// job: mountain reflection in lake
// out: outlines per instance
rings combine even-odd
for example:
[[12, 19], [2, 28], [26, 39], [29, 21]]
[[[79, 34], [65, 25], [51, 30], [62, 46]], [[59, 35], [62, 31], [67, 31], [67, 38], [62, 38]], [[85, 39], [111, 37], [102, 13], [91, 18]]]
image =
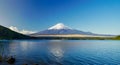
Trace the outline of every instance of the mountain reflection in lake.
[[[116, 65], [120, 64], [120, 41], [104, 40], [14, 40], [12, 41], [0, 41], [0, 51], [3, 55], [8, 56], [15, 56], [16, 60], [15, 65], [18, 65], [27, 64], [31, 65], [37, 63], [35, 64], [46, 65], [94, 65], [92, 64], [101, 65]], [[0, 63], [0, 65], [7, 65], [7, 63]]]

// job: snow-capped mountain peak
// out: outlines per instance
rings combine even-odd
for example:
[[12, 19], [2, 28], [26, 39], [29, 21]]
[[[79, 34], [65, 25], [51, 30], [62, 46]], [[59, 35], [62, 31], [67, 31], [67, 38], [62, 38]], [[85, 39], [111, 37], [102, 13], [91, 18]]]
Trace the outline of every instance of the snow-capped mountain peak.
[[104, 36], [106, 35], [91, 33], [93, 32], [86, 32], [74, 29], [70, 28], [67, 26], [66, 27], [63, 23], [59, 23], [51, 27], [46, 30], [44, 30], [30, 35], [40, 36], [38, 35], [59, 35], [63, 34], [63, 35], [67, 34], [71, 34], [69, 35], [74, 34], [87, 35], [94, 35], [99, 36], [97, 35], [101, 36], [99, 35]]
[[72, 29], [70, 28], [67, 26], [66, 27], [63, 23], [59, 23], [47, 29], [49, 30], [54, 29], [58, 30], [63, 29]]
[[57, 34], [55, 35], [64, 34], [84, 34], [88, 35], [91, 34], [92, 36], [92, 33], [81, 31], [70, 28], [67, 26], [66, 27], [63, 23], [59, 23], [51, 27], [46, 30], [44, 30], [34, 34], [32, 35], [49, 35], [47, 34], [51, 35], [55, 34], [53, 35]]

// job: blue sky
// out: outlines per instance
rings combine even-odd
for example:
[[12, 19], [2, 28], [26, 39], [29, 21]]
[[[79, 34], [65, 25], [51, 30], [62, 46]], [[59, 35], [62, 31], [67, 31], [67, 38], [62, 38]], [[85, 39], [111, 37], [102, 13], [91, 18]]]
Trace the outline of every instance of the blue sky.
[[49, 27], [58, 23], [63, 23], [68, 26], [72, 28], [84, 31], [90, 31], [95, 33], [106, 34], [120, 34], [120, 29], [119, 31], [120, 25], [120, 0], [0, 0], [0, 24], [7, 27], [14, 26], [22, 30], [22, 29], [34, 31], [40, 31], [48, 28]]

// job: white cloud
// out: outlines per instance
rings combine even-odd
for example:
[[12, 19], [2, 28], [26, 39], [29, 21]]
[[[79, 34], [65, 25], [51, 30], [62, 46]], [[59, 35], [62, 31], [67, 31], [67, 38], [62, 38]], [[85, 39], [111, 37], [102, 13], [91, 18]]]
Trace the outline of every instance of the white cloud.
[[20, 31], [16, 28], [18, 27], [11, 26], [8, 28], [14, 31], [18, 32]]
[[8, 28], [19, 33], [26, 34], [31, 34], [36, 32], [34, 31], [30, 31], [26, 30], [22, 29], [24, 30], [19, 30], [18, 28], [14, 26], [11, 26]]

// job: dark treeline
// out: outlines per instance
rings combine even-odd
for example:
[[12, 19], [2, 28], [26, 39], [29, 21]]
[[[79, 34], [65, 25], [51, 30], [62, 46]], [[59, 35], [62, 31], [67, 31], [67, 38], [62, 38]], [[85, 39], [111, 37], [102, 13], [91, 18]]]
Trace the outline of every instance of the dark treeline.
[[115, 40], [115, 38], [109, 37], [111, 38], [105, 37], [40, 37], [36, 39], [40, 39], [47, 40], [45, 39], [50, 40], [54, 39], [67, 40]]

